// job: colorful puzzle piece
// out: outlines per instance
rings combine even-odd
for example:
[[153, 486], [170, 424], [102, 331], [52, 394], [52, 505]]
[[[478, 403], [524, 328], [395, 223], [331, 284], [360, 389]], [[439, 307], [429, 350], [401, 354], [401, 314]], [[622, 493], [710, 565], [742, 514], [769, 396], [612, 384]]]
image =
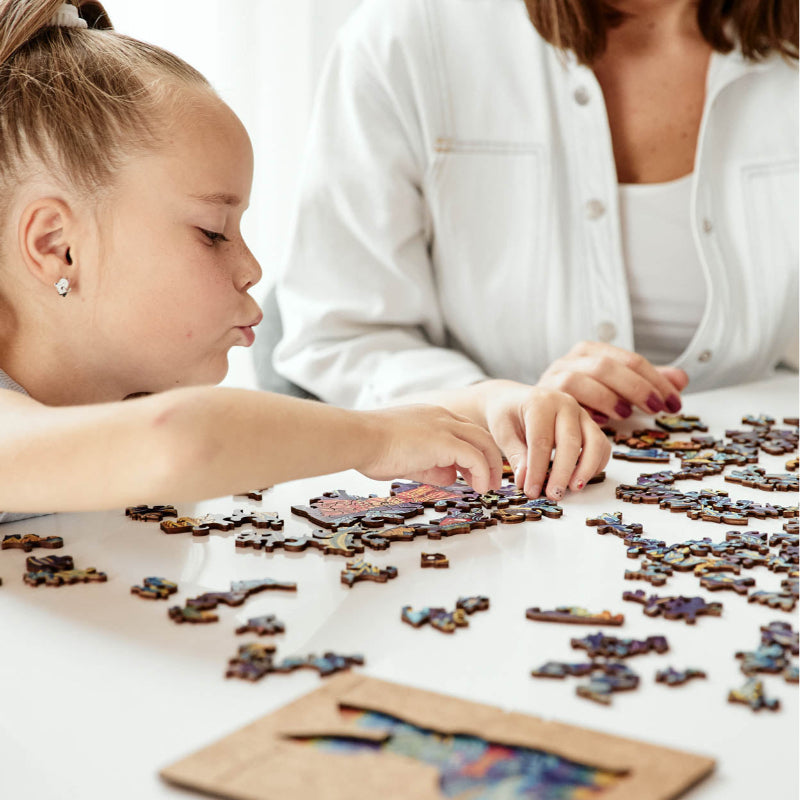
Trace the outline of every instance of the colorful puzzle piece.
[[35, 534], [13, 534], [4, 536], [0, 549], [20, 549], [27, 553], [36, 548], [53, 549], [58, 549], [63, 547], [63, 538], [58, 536], [47, 536], [43, 537]]
[[640, 462], [667, 463], [670, 459], [670, 454], [660, 449], [650, 448], [652, 449], [644, 449], [624, 451], [613, 451], [613, 458], [619, 460], [624, 460], [630, 462]]
[[171, 505], [157, 505], [153, 506], [145, 505], [139, 505], [125, 508], [125, 515], [130, 517], [133, 520], [140, 521], [159, 522], [169, 517], [178, 517], [177, 509]]
[[798, 655], [798, 632], [794, 630], [791, 624], [787, 622], [775, 621], [767, 625], [761, 627], [761, 642], [766, 645], [775, 644], [779, 644], [784, 650], [788, 650], [794, 655]]
[[674, 415], [661, 415], [655, 418], [655, 422], [659, 427], [671, 433], [686, 433], [696, 431], [706, 432], [708, 429], [698, 416], [682, 414]]
[[131, 587], [131, 593], [145, 599], [167, 599], [172, 594], [176, 592], [178, 588], [177, 584], [160, 577], [145, 577], [142, 586], [135, 586]]
[[697, 597], [646, 595], [642, 590], [634, 592], [627, 591], [623, 593], [623, 600], [639, 603], [643, 605], [645, 615], [653, 617], [661, 615], [666, 619], [673, 620], [684, 619], [687, 624], [695, 624], [697, 617], [702, 615], [721, 616], [723, 605], [719, 603], [707, 603], [703, 598]]
[[178, 624], [186, 623], [201, 624], [217, 622], [219, 618], [216, 614], [211, 611], [189, 606], [173, 606], [168, 611], [168, 617]]
[[584, 649], [590, 658], [602, 657], [611, 658], [626, 658], [651, 652], [662, 653], [667, 652], [669, 648], [666, 638], [662, 636], [649, 636], [645, 640], [623, 639], [598, 632], [580, 639], [576, 638], [571, 639], [570, 643], [573, 649]]
[[561, 662], [555, 662], [551, 661], [531, 671], [531, 675], [534, 677], [553, 678], [562, 679], [567, 676], [576, 676], [578, 677], [590, 674], [598, 666], [593, 662], [586, 662], [573, 664]]
[[341, 582], [351, 588], [356, 582], [365, 581], [369, 581], [385, 583], [390, 579], [396, 578], [398, 573], [397, 568], [393, 566], [381, 567], [372, 564], [362, 559], [347, 562], [346, 567], [341, 573]]
[[751, 710], [758, 711], [764, 708], [773, 711], [777, 711], [780, 707], [780, 701], [777, 699], [769, 699], [765, 696], [763, 682], [754, 678], [750, 678], [740, 689], [734, 689], [729, 692], [728, 698], [728, 702], [742, 703], [750, 706]]
[[421, 560], [419, 565], [423, 568], [449, 568], [449, 560], [443, 553], [428, 553], [422, 552], [420, 555]]
[[52, 572], [74, 570], [74, 562], [72, 556], [66, 555], [64, 556], [58, 556], [36, 557], [30, 556], [26, 558], [26, 570], [30, 572], [47, 571]]
[[707, 676], [703, 670], [688, 668], [684, 670], [676, 670], [669, 666], [668, 668], [657, 671], [656, 676], [656, 681], [672, 687], [685, 684], [691, 679], [706, 678]]
[[49, 586], [58, 586], [82, 583], [95, 583], [108, 581], [106, 573], [100, 572], [93, 568], [56, 571], [40, 571], [28, 572], [23, 575], [23, 581], [30, 586], [38, 586], [42, 584]]
[[247, 623], [236, 628], [235, 634], [254, 633], [260, 636], [269, 635], [273, 635], [285, 632], [285, 626], [283, 622], [279, 621], [275, 615], [261, 615], [263, 616], [253, 617], [248, 619]]
[[671, 568], [665, 565], [658, 563], [653, 564], [643, 564], [639, 570], [626, 570], [623, 577], [627, 580], [642, 580], [646, 581], [654, 586], [661, 586], [666, 583], [667, 577], [671, 576], [673, 572]]
[[602, 535], [612, 533], [616, 536], [623, 538], [630, 536], [639, 536], [643, 531], [643, 526], [638, 523], [622, 523], [622, 512], [615, 512], [611, 513], [604, 513], [594, 517], [586, 518], [586, 525], [596, 527], [598, 533]]
[[252, 500], [257, 501], [261, 501], [263, 498], [263, 494], [273, 487], [263, 487], [265, 488], [240, 493], [233, 496], [236, 497], [245, 497]]
[[541, 498], [529, 501], [521, 505], [506, 509], [496, 509], [492, 511], [492, 517], [502, 523], [509, 524], [517, 524], [526, 521], [539, 521], [543, 516], [554, 519], [559, 518], [563, 515], [563, 508], [549, 500]]
[[309, 505], [292, 506], [291, 512], [327, 529], [334, 530], [359, 524], [371, 528], [378, 528], [387, 523], [401, 525], [409, 518], [422, 514], [425, 508], [440, 502], [457, 502], [464, 499], [464, 492], [451, 491], [423, 484], [406, 484], [402, 487], [395, 483], [397, 494], [387, 497], [364, 497], [351, 495], [343, 490], [328, 492], [310, 501]]
[[576, 695], [606, 705], [611, 704], [611, 695], [617, 692], [635, 689], [639, 683], [639, 677], [625, 664], [610, 662], [603, 665], [602, 672], [592, 672], [588, 684], [580, 685], [576, 688]]
[[781, 592], [760, 591], [749, 594], [748, 602], [755, 602], [770, 607], [768, 608], [779, 609], [789, 612], [794, 609], [798, 598], [794, 595], [788, 592]]
[[743, 673], [749, 676], [759, 673], [767, 673], [776, 674], [782, 672], [788, 663], [784, 653], [784, 648], [778, 643], [760, 645], [755, 651], [739, 651], [734, 656], [741, 661], [740, 667]]
[[592, 613], [584, 608], [573, 606], [561, 606], [549, 611], [542, 611], [538, 606], [526, 609], [526, 618], [531, 620], [563, 623], [619, 626], [624, 624], [624, 615], [620, 614], [613, 615], [607, 609], [599, 613]]
[[741, 595], [747, 595], [750, 587], [755, 586], [755, 580], [750, 577], [738, 578], [728, 574], [719, 574], [707, 575], [700, 578], [700, 583], [702, 587], [712, 591], [731, 590]]

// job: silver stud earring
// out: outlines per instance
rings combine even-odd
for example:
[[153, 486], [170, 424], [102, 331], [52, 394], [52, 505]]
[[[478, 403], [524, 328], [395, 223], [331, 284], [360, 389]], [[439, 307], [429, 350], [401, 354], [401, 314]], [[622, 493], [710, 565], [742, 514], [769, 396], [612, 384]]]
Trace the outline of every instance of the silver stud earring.
[[66, 297], [71, 290], [70, 283], [68, 279], [63, 277], [58, 280], [54, 285], [58, 293], [62, 297]]

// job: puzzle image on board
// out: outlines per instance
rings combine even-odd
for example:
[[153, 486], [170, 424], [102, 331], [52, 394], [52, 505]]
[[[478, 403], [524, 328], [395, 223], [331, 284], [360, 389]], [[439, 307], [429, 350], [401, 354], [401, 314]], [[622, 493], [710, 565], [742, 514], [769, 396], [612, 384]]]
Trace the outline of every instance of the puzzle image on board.
[[678, 797], [709, 774], [715, 764], [710, 758], [594, 731], [354, 674], [336, 675], [318, 689], [164, 769], [161, 775], [170, 782], [232, 800], [331, 800], [335, 798], [351, 800], [441, 800], [447, 798], [566, 800], [659, 800]]

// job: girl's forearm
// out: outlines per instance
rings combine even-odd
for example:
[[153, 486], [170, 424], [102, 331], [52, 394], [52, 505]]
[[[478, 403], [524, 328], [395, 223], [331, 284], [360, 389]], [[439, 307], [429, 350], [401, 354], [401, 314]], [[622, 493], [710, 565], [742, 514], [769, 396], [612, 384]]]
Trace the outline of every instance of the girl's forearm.
[[129, 504], [187, 502], [246, 490], [288, 480], [360, 466], [380, 440], [380, 429], [370, 415], [267, 393], [243, 390], [200, 387], [183, 389], [126, 402], [66, 408], [48, 408], [22, 397], [4, 403], [0, 417], [0, 508], [4, 511], [72, 511], [121, 507]]

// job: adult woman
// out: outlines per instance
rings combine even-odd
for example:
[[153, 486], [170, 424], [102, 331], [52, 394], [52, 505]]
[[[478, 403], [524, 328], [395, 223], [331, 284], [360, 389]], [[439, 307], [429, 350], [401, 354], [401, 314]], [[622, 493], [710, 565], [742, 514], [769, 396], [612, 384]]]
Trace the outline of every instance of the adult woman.
[[782, 360], [797, 363], [797, 7], [791, 0], [620, 0], [612, 7], [586, 0], [368, 0], [342, 30], [326, 73], [312, 129], [293, 248], [277, 289], [286, 334], [274, 357], [279, 372], [328, 401], [366, 406], [414, 396], [445, 405], [488, 426], [507, 455], [509, 437], [546, 444], [557, 432], [530, 431], [528, 408], [538, 385], [567, 390], [599, 420], [629, 417], [633, 405], [649, 412], [678, 409], [688, 377], [698, 389], [760, 378]]

